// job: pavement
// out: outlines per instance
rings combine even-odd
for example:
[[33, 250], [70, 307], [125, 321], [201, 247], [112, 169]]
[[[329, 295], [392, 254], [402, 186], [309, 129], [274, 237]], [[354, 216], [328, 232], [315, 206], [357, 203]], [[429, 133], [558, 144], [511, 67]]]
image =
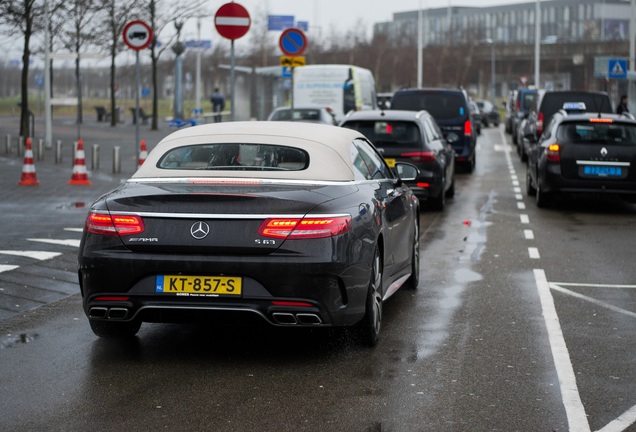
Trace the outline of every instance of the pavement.
[[[74, 144], [79, 134], [74, 117], [53, 115], [53, 143], [51, 148], [44, 148], [39, 158], [38, 143], [44, 134], [44, 120], [36, 117], [32, 141], [36, 177], [39, 182], [38, 186], [19, 185], [24, 167], [24, 153], [18, 154], [19, 115], [0, 115], [0, 248], [0, 322], [29, 313], [43, 305], [80, 293], [77, 278], [77, 251], [85, 218], [91, 203], [102, 194], [117, 187], [135, 172], [138, 157], [135, 139], [135, 126], [130, 121], [111, 127], [109, 123], [97, 122], [96, 117], [86, 118], [79, 131], [84, 145], [88, 175], [91, 185], [70, 185], [74, 162]], [[157, 131], [151, 131], [149, 125], [140, 125], [140, 138], [145, 140], [149, 152], [164, 137], [175, 130], [162, 121]], [[113, 169], [113, 153], [116, 146], [120, 148], [121, 172], [115, 173]], [[56, 162], [57, 140], [61, 140], [61, 160]], [[93, 152], [100, 154], [93, 164]], [[7, 149], [7, 139], [11, 143]]]

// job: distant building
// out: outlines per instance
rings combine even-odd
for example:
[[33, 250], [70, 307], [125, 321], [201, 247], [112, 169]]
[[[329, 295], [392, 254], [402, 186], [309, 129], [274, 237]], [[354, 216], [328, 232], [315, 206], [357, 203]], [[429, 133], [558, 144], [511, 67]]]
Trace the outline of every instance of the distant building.
[[[452, 6], [444, 8], [426, 9], [422, 11], [422, 40], [424, 46], [432, 45], [458, 44], [489, 39], [498, 44], [535, 44], [535, 0], [527, 3], [487, 7], [474, 7]], [[541, 43], [546, 44], [569, 42], [629, 40], [629, 18], [631, 14], [631, 3], [622, 0], [544, 0], [540, 2], [541, 16]], [[374, 24], [374, 35], [387, 35], [392, 42], [399, 45], [407, 43], [417, 37], [418, 10], [393, 13], [393, 21]]]

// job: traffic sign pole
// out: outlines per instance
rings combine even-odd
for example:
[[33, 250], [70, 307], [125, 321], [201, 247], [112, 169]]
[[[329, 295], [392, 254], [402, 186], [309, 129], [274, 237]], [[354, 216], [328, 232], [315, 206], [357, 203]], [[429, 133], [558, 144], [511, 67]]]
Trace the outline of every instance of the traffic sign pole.
[[231, 40], [231, 51], [230, 55], [231, 59], [231, 94], [230, 98], [231, 108], [231, 121], [235, 120], [235, 56], [235, 52], [234, 41], [247, 33], [251, 24], [251, 20], [248, 12], [244, 7], [237, 3], [232, 2], [224, 4], [220, 7], [215, 15], [215, 27], [221, 36]]
[[[126, 24], [123, 30], [123, 38], [126, 45], [135, 51], [136, 55], [135, 77], [136, 75], [135, 98], [135, 152], [137, 156], [137, 166], [139, 166], [140, 124], [140, 99], [139, 95], [140, 81], [140, 70], [139, 51], [148, 47], [152, 41], [152, 30], [148, 24], [140, 20], [136, 20]], [[117, 113], [113, 111], [112, 115], [116, 123], [118, 120]]]

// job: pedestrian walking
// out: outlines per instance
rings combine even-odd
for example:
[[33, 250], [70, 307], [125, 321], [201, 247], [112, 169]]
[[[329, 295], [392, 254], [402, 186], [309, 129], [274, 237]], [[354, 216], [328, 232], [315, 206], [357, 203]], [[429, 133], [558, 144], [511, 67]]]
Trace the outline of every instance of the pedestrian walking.
[[625, 112], [629, 112], [627, 95], [622, 95], [621, 98], [620, 102], [616, 108], [616, 112], [617, 114], [621, 114]]
[[221, 112], [225, 109], [225, 98], [220, 92], [219, 88], [214, 88], [214, 92], [211, 96], [212, 109], [215, 114], [214, 119], [215, 122], [221, 122], [222, 120]]

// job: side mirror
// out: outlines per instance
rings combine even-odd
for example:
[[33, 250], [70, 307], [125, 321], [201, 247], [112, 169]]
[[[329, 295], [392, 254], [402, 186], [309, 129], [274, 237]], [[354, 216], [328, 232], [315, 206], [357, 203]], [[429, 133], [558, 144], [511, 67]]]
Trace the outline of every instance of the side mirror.
[[394, 167], [394, 171], [401, 180], [406, 181], [412, 181], [416, 180], [420, 173], [419, 169], [416, 166], [409, 163], [397, 162]]

